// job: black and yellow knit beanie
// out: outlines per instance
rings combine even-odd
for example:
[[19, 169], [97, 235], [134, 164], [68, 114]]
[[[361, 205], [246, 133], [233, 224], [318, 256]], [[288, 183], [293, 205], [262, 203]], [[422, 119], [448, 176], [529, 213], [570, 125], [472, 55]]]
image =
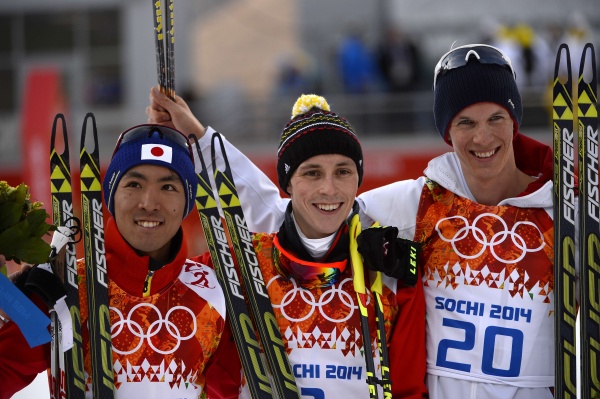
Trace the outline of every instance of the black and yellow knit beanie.
[[287, 193], [287, 188], [290, 178], [301, 163], [314, 156], [325, 154], [341, 154], [349, 157], [355, 162], [359, 177], [358, 185], [362, 183], [363, 169], [363, 157], [360, 143], [352, 127], [347, 120], [330, 111], [329, 105], [323, 97], [315, 95], [301, 95], [292, 108], [292, 117], [283, 130], [279, 145], [277, 166], [278, 180], [280, 188]]

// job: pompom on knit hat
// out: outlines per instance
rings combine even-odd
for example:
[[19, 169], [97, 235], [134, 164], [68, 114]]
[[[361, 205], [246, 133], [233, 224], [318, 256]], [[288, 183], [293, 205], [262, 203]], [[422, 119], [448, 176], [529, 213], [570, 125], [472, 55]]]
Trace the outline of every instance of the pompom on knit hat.
[[[517, 132], [521, 122], [523, 112], [521, 98], [509, 58], [498, 49], [488, 45], [472, 44], [458, 47], [445, 54], [439, 61], [434, 73], [434, 103], [433, 110], [436, 127], [443, 139], [451, 145], [448, 133], [449, 126], [453, 118], [463, 109], [473, 104], [485, 102], [495, 103], [505, 108], [511, 116]], [[448, 58], [459, 54], [463, 58], [448, 62]], [[457, 62], [457, 66], [452, 66], [451, 62]], [[485, 54], [490, 54], [487, 60]]]
[[189, 142], [185, 135], [174, 129], [158, 125], [139, 125], [125, 131], [121, 135], [117, 144], [103, 182], [103, 193], [105, 204], [114, 218], [114, 194], [123, 175], [130, 169], [139, 165], [147, 164], [167, 167], [172, 170], [179, 176], [184, 188], [186, 201], [183, 218], [187, 216], [194, 207], [197, 188], [197, 176], [195, 172], [193, 159], [190, 151]]
[[277, 163], [278, 182], [281, 189], [288, 194], [287, 189], [290, 180], [295, 171], [301, 163], [314, 156], [326, 154], [339, 154], [347, 156], [355, 162], [359, 177], [358, 186], [362, 183], [363, 169], [363, 157], [360, 143], [350, 123], [345, 119], [330, 111], [330, 107], [325, 98], [312, 94], [299, 96], [292, 110], [292, 118], [285, 126], [281, 136], [277, 154], [278, 158]]

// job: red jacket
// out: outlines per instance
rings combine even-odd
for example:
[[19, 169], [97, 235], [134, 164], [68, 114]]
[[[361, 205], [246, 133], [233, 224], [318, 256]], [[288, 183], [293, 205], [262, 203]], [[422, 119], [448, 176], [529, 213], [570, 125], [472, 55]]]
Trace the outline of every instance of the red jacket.
[[[229, 329], [222, 316], [217, 312], [215, 303], [224, 302], [214, 275], [203, 266], [211, 262], [208, 253], [188, 260], [186, 240], [182, 236], [180, 248], [173, 261], [155, 272], [151, 281], [149, 298], [143, 298], [142, 294], [148, 271], [149, 257], [140, 257], [123, 239], [116, 227], [115, 221], [111, 217], [106, 225], [105, 239], [109, 281], [109, 299], [111, 307], [118, 307], [121, 311], [135, 307], [148, 310], [139, 316], [133, 315], [129, 320], [148, 328], [153, 312], [165, 312], [174, 306], [183, 305], [189, 310], [181, 311], [177, 318], [184, 319], [195, 313], [196, 320], [205, 323], [191, 339], [175, 338], [175, 345], [180, 351], [174, 351], [168, 341], [173, 338], [164, 327], [161, 331], [163, 335], [151, 343], [149, 338], [141, 340], [131, 333], [123, 332], [118, 336], [113, 326], [121, 319], [128, 316], [111, 311], [111, 324], [113, 328], [113, 363], [118, 362], [123, 368], [120, 372], [115, 368], [115, 385], [119, 385], [118, 381], [136, 380], [141, 375], [132, 373], [128, 366], [142, 365], [143, 361], [185, 364], [184, 371], [168, 375], [184, 385], [191, 381], [196, 384], [202, 384], [206, 378], [205, 390], [215, 397], [237, 397], [239, 381], [239, 362]], [[10, 323], [0, 330], [0, 399], [7, 399], [32, 382], [35, 377], [50, 366], [50, 344], [30, 348], [16, 324]], [[91, 362], [88, 337], [85, 281], [83, 262], [79, 261], [82, 331], [86, 373], [90, 373]], [[47, 312], [46, 306], [37, 298], [32, 298], [40, 308]], [[199, 277], [186, 282], [186, 276]], [[153, 350], [158, 341], [160, 353]], [[211, 303], [211, 294], [217, 302]], [[139, 344], [139, 350], [131, 352]], [[185, 321], [180, 327], [191, 323]], [[196, 296], [195, 290], [203, 294]], [[165, 318], [166, 314], [157, 317]], [[214, 290], [207, 289], [210, 285]]]

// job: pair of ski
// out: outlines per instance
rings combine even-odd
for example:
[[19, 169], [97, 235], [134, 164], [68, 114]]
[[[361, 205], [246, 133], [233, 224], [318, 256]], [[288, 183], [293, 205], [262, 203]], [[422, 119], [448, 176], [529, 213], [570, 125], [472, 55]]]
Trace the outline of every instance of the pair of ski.
[[[581, 382], [581, 397], [585, 399], [600, 397], [600, 205], [597, 94], [597, 72], [593, 45], [588, 43], [582, 53], [577, 85], [572, 85], [571, 58], [568, 46], [563, 43], [559, 48], [556, 60], [553, 87], [554, 191], [555, 272], [554, 276], [555, 304], [555, 399], [578, 398], [576, 355], [577, 340], [575, 327], [578, 305], [580, 314]], [[579, 302], [576, 297], [576, 264], [579, 264]], [[577, 88], [577, 97], [573, 97], [573, 87]]]
[[[108, 303], [108, 282], [104, 242], [104, 224], [103, 220], [98, 139], [95, 116], [88, 112], [83, 123], [79, 159], [80, 165], [81, 206], [85, 260], [88, 316], [89, 338], [92, 366], [92, 389], [94, 398], [112, 398], [114, 382], [110, 322]], [[79, 300], [79, 280], [77, 272], [77, 259], [74, 242], [70, 242], [67, 246], [65, 260], [57, 263], [61, 270], [54, 270], [63, 279], [67, 292], [66, 302], [71, 316], [73, 332], [73, 348], [63, 351], [60, 343], [61, 326], [56, 317], [52, 315], [51, 373], [50, 390], [52, 399], [84, 399], [86, 390], [86, 378], [84, 367]], [[53, 122], [50, 151], [50, 170], [53, 224], [71, 229], [77, 224], [73, 200], [68, 138], [65, 117], [61, 114], [57, 114]], [[85, 145], [87, 128], [89, 118], [92, 123], [94, 149], [91, 153]], [[61, 140], [57, 133], [59, 120], [62, 126], [62, 141], [63, 151], [59, 152], [57, 139]]]
[[[196, 204], [215, 270], [225, 295], [227, 315], [246, 379], [252, 398], [299, 398], [298, 390], [286, 350], [252, 243], [252, 235], [247, 226], [220, 133], [214, 133], [211, 139], [211, 154], [214, 188], [212, 183], [196, 137], [191, 134], [190, 141], [194, 143], [202, 169], [198, 174], [198, 189], [196, 197]], [[217, 148], [225, 165], [222, 171], [217, 166]], [[261, 354], [261, 346], [264, 351], [265, 363]], [[219, 208], [224, 212], [222, 218]]]

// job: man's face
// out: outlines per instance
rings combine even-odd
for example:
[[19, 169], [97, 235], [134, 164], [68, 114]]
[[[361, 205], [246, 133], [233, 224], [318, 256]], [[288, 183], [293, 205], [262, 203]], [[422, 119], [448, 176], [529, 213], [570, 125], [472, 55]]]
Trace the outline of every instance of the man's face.
[[299, 165], [289, 182], [288, 191], [291, 197], [294, 216], [297, 223], [304, 235], [309, 238], [322, 238], [332, 234], [337, 231], [350, 212], [357, 193], [359, 178], [355, 162], [350, 158], [339, 154], [327, 154], [312, 157]]
[[496, 103], [478, 103], [465, 108], [458, 113], [450, 123], [449, 134], [454, 150], [460, 161], [463, 171], [468, 182], [485, 182], [515, 168], [513, 146], [514, 125], [509, 113], [506, 109]]
[[120, 180], [114, 196], [114, 215], [119, 231], [127, 242], [141, 255], [148, 255], [154, 259], [161, 261], [167, 261], [169, 257], [171, 240], [180, 228], [184, 212], [186, 199], [184, 186], [176, 173], [167, 167], [146, 164], [137, 166], [127, 171]]

